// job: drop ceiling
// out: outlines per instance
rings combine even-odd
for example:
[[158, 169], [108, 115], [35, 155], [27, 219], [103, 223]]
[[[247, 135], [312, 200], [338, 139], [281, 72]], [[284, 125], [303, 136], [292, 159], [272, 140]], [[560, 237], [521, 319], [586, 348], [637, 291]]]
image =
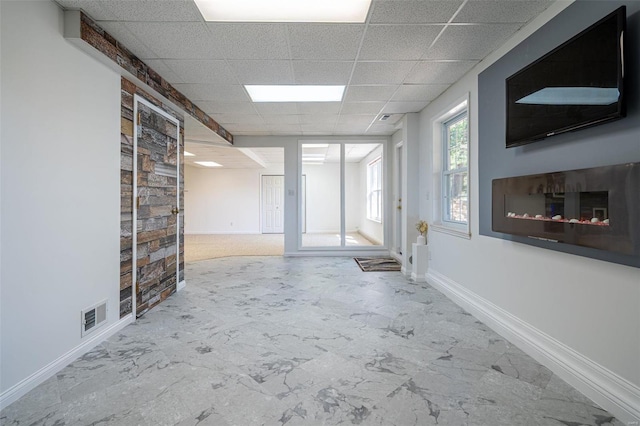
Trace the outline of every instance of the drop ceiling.
[[208, 143], [201, 143], [185, 141], [185, 150], [194, 156], [185, 156], [185, 165], [205, 169], [209, 168], [195, 163], [199, 161], [216, 161], [223, 169], [258, 169], [278, 167], [283, 167], [284, 161], [284, 148], [237, 148], [213, 145]]
[[[420, 111], [485, 57], [505, 42], [518, 30], [552, 4], [553, 0], [373, 0], [365, 24], [229, 23], [205, 22], [192, 0], [56, 0], [64, 9], [82, 9], [108, 32], [234, 135], [391, 135], [396, 129], [396, 120], [379, 121], [382, 115], [391, 114], [397, 118], [406, 113]], [[308, 84], [347, 85], [342, 102], [302, 103], [251, 103], [244, 84]]]

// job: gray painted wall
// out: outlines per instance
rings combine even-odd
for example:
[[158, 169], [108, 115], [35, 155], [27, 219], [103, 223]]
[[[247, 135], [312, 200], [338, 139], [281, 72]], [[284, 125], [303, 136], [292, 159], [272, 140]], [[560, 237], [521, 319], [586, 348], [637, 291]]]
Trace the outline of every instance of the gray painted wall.
[[[511, 240], [536, 246], [633, 266], [640, 267], [640, 259], [633, 257], [582, 247], [548, 242], [493, 232], [491, 228], [491, 181], [495, 178], [586, 168], [640, 161], [640, 1], [593, 1], [579, 0], [567, 8], [478, 76], [479, 110], [479, 233], [483, 235]], [[627, 19], [625, 85], [627, 100], [627, 117], [617, 121], [578, 131], [559, 135], [521, 147], [505, 149], [505, 79], [622, 5], [627, 5]]]

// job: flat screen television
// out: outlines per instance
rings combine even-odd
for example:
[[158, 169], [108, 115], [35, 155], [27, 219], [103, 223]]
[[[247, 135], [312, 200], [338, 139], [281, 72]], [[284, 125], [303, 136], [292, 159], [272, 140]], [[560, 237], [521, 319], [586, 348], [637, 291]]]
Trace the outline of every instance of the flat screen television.
[[562, 133], [604, 123], [624, 117], [626, 113], [623, 85], [624, 79], [624, 36], [626, 29], [626, 7], [622, 6], [531, 64], [506, 79], [506, 148], [514, 147]]

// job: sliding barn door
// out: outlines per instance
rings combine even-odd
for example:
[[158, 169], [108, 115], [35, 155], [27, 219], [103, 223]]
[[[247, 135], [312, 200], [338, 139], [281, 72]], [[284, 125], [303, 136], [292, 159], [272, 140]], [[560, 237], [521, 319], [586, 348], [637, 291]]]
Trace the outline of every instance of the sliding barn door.
[[134, 107], [136, 123], [136, 133], [134, 142], [136, 159], [136, 169], [134, 169], [134, 190], [135, 198], [134, 221], [137, 226], [134, 244], [136, 264], [134, 280], [135, 288], [136, 312], [139, 316], [177, 290], [179, 279], [180, 171], [179, 167], [180, 151], [180, 121], [142, 98], [136, 96]]

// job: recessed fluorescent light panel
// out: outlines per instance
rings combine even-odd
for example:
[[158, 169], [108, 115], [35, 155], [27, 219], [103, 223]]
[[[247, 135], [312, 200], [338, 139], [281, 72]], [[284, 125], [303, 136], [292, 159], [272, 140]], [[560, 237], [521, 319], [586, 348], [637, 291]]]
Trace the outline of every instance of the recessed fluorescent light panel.
[[193, 163], [198, 164], [207, 167], [222, 167], [222, 165], [212, 161], [198, 161], [200, 162], [195, 162]]
[[184, 156], [186, 157], [190, 156], [194, 156], [196, 155], [189, 152], [185, 151], [184, 152]]
[[338, 102], [342, 100], [345, 87], [344, 85], [335, 86], [327, 85], [244, 85], [253, 102]]
[[206, 22], [207, 21], [236, 22], [318, 22], [341, 23], [364, 23], [372, 0], [330, 0], [314, 1], [292, 0], [194, 0]]

